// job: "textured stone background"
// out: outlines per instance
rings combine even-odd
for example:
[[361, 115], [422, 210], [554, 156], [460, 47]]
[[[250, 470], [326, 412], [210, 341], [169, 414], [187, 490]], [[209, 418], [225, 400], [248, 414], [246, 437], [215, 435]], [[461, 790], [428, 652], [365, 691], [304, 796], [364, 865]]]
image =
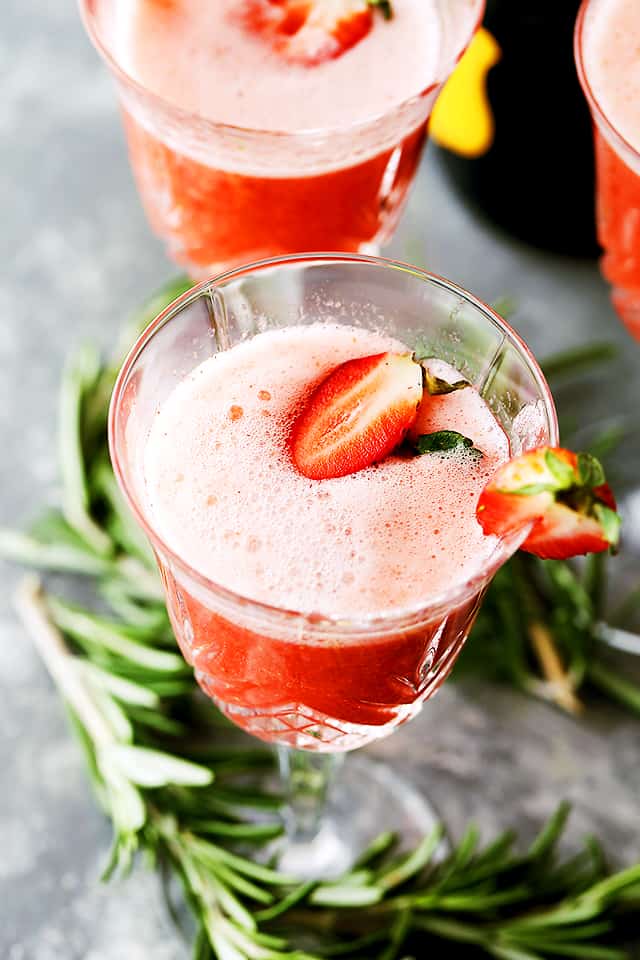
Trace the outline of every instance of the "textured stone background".
[[[72, 0], [4, 0], [0, 27], [2, 244], [0, 284], [0, 428], [0, 524], [22, 524], [56, 491], [55, 404], [60, 371], [69, 348], [85, 336], [110, 344], [128, 311], [173, 272], [143, 218], [130, 177], [111, 82], [85, 38]], [[59, 700], [10, 607], [16, 571], [3, 566], [0, 615], [0, 956], [12, 960], [180, 960], [189, 954], [167, 921], [154, 877], [140, 868], [128, 882], [102, 887], [97, 878], [109, 845], [109, 830], [89, 794], [79, 750], [68, 734]], [[372, 751], [401, 766], [417, 785], [428, 790], [454, 831], [472, 816], [489, 832], [510, 824], [530, 832], [563, 796], [575, 801], [572, 835], [595, 830], [622, 863], [640, 857], [640, 725], [616, 710], [596, 705], [581, 725], [508, 691], [450, 684], [413, 724]], [[513, 244], [466, 211], [445, 185], [434, 153], [428, 153], [392, 253], [451, 277], [487, 300], [508, 292], [519, 300], [517, 324], [534, 349], [541, 354], [584, 340], [603, 337], [623, 344], [633, 371], [640, 352], [617, 327], [595, 266], [546, 256]]]

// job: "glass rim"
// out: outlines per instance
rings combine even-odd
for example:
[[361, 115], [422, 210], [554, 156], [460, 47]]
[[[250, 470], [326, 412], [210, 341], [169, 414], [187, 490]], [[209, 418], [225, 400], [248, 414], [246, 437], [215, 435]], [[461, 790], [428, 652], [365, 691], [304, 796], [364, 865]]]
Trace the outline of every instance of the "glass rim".
[[99, 34], [91, 6], [101, 0], [77, 0], [81, 18], [89, 38], [97, 51], [117, 79], [164, 109], [169, 110], [184, 120], [195, 121], [219, 132], [247, 136], [273, 137], [283, 141], [305, 141], [320, 137], [356, 132], [372, 128], [398, 111], [408, 109], [424, 99], [449, 77], [465, 52], [474, 35], [482, 23], [486, 6], [486, 0], [475, 0], [478, 8], [473, 25], [461, 48], [451, 60], [442, 77], [436, 78], [421, 90], [382, 112], [352, 123], [329, 127], [307, 128], [300, 131], [292, 131], [243, 126], [214, 120], [198, 113], [184, 109], [172, 101], [155, 93], [136, 79], [121, 66]]
[[624, 150], [628, 151], [640, 160], [640, 153], [612, 123], [601, 105], [589, 81], [584, 52], [584, 40], [587, 14], [594, 0], [583, 0], [578, 13], [574, 31], [574, 53], [578, 77], [584, 93], [595, 119], [599, 126], [603, 127], [612, 139], [617, 142]]
[[298, 254], [265, 259], [232, 269], [195, 285], [170, 303], [141, 333], [125, 358], [113, 388], [108, 415], [108, 445], [115, 476], [126, 501], [136, 520], [153, 546], [199, 586], [235, 609], [265, 618], [282, 628], [283, 620], [295, 623], [304, 622], [306, 632], [319, 635], [356, 635], [387, 634], [393, 631], [429, 622], [444, 611], [464, 602], [480, 592], [506, 559], [514, 553], [526, 537], [529, 528], [518, 531], [510, 538], [502, 538], [480, 572], [450, 589], [410, 606], [395, 609], [389, 613], [348, 617], [284, 608], [245, 596], [212, 580], [192, 566], [166, 543], [149, 522], [125, 476], [119, 451], [117, 420], [125, 390], [137, 362], [157, 332], [203, 295], [231, 281], [276, 267], [303, 263], [326, 265], [345, 263], [363, 264], [405, 272], [464, 300], [486, 318], [517, 351], [526, 364], [540, 392], [549, 426], [549, 446], [558, 445], [559, 429], [553, 396], [535, 356], [521, 337], [489, 306], [456, 284], [437, 275], [398, 260], [362, 254], [320, 252]]

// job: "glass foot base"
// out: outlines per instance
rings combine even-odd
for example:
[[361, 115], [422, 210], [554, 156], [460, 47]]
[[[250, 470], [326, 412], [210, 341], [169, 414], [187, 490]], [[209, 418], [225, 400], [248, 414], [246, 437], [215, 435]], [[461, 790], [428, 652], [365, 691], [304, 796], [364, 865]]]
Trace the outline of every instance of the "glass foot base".
[[[310, 837], [290, 833], [276, 851], [279, 869], [303, 879], [334, 878], [350, 868], [373, 839], [383, 832], [390, 831], [399, 835], [403, 848], [409, 849], [414, 846], [440, 822], [440, 818], [421, 794], [392, 768], [364, 757], [351, 755], [338, 773], [329, 793], [325, 811], [317, 831]], [[437, 852], [437, 859], [446, 855], [447, 845], [444, 840]]]

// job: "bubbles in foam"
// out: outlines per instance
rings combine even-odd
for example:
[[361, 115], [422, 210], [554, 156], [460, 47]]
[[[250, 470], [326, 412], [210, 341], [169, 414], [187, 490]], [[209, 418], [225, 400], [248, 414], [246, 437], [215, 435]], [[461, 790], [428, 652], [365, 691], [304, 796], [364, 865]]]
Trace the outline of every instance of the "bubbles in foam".
[[[479, 464], [473, 457], [450, 455], [392, 459], [354, 475], [327, 481], [310, 481], [295, 472], [286, 447], [294, 415], [311, 388], [341, 361], [390, 349], [401, 349], [401, 345], [361, 329], [319, 324], [264, 333], [224, 354], [210, 358], [188, 376], [167, 399], [151, 429], [144, 456], [145, 482], [152, 519], [162, 538], [191, 565], [216, 582], [243, 595], [278, 606], [337, 615], [369, 614], [423, 602], [474, 574], [496, 546], [492, 538], [484, 538], [474, 515], [476, 498], [497, 463], [508, 456], [506, 437], [475, 390], [458, 391], [433, 407], [433, 429], [454, 429], [470, 437], [487, 455]], [[271, 418], [260, 415], [264, 402], [251, 384], [270, 394]], [[232, 421], [227, 413], [232, 405], [243, 407], [243, 416]], [[176, 483], [177, 469], [184, 479]]]

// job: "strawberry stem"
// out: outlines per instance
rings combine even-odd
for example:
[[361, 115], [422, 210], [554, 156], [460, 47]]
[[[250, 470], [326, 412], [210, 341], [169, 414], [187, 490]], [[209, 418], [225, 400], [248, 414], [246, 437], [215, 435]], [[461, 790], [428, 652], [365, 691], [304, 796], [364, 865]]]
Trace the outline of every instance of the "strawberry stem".
[[393, 17], [393, 9], [391, 0], [367, 0], [368, 5], [374, 8], [378, 8], [380, 12], [385, 20], [391, 20]]

